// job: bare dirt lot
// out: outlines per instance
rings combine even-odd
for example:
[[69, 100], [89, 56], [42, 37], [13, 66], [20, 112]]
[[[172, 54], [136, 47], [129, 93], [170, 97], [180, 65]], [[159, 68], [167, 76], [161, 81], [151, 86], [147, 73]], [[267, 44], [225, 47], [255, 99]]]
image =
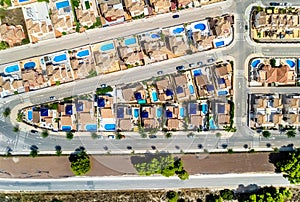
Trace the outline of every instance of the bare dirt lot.
[[[272, 163], [269, 162], [269, 153], [245, 153], [229, 154], [226, 153], [222, 154], [189, 154], [178, 156], [183, 159], [185, 169], [191, 174], [212, 174], [235, 173], [264, 172], [274, 172], [275, 169]], [[70, 164], [67, 156], [39, 156], [34, 158], [30, 157], [19, 156], [17, 157], [0, 158], [1, 171], [0, 172], [0, 177], [5, 178], [57, 178], [74, 176], [70, 168]], [[137, 174], [132, 164], [132, 159], [135, 159], [141, 156], [135, 155], [95, 155], [91, 157], [91, 170], [86, 176], [106, 176], [129, 175], [133, 175]]]

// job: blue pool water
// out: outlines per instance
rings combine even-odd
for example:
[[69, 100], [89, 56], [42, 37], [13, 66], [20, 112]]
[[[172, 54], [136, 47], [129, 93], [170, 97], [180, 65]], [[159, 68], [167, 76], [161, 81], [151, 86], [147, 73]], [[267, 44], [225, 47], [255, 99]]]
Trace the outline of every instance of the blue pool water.
[[97, 125], [95, 124], [87, 124], [85, 127], [87, 131], [97, 131]]
[[215, 124], [213, 119], [211, 118], [209, 121], [209, 129], [217, 129], [217, 126]]
[[198, 23], [200, 24], [197, 24], [193, 27], [196, 29], [200, 29], [198, 30], [204, 31], [206, 29], [206, 25], [202, 23]]
[[18, 0], [19, 3], [28, 2], [30, 0]]
[[76, 56], [80, 58], [86, 57], [90, 55], [90, 52], [87, 48], [86, 50], [82, 50], [78, 52], [77, 52]]
[[15, 64], [17, 65], [8, 66], [5, 68], [5, 72], [8, 73], [16, 72], [19, 71], [20, 67], [19, 69], [19, 65]]
[[156, 34], [151, 34], [151, 38], [156, 39], [156, 38], [160, 38], [160, 35]]
[[136, 44], [136, 38], [127, 38], [129, 39], [125, 39], [124, 42], [126, 46], [133, 45], [131, 44]]
[[24, 69], [27, 69], [25, 70], [30, 69], [31, 69], [35, 68], [36, 64], [37, 63], [30, 61], [32, 62], [28, 62], [24, 64]]
[[156, 113], [157, 118], [160, 118], [162, 114], [162, 108], [157, 108]]
[[291, 60], [286, 60], [286, 62], [291, 68], [295, 67], [295, 62]]
[[223, 46], [224, 46], [225, 42], [224, 44], [224, 41], [219, 41], [215, 43], [215, 44], [217, 48]]
[[185, 116], [185, 112], [184, 108], [180, 108], [180, 116], [183, 117]]
[[71, 131], [71, 126], [63, 126], [61, 127], [62, 131]]
[[67, 58], [66, 54], [62, 54], [60, 55], [54, 56], [53, 61], [53, 62], [58, 63], [63, 62], [67, 60]]
[[202, 112], [205, 116], [207, 114], [208, 110], [208, 106], [209, 105], [205, 104], [200, 105], [202, 106]]
[[58, 9], [63, 8], [71, 6], [70, 5], [68, 1], [63, 1], [61, 2], [57, 2], [56, 5], [57, 10]]
[[220, 96], [229, 94], [228, 93], [228, 91], [224, 90], [226, 91], [218, 91], [218, 95]]
[[28, 120], [31, 121], [33, 117], [33, 113], [30, 109], [30, 111], [28, 111]]
[[252, 67], [256, 68], [257, 66], [260, 62], [260, 60], [254, 60], [251, 64]]
[[134, 118], [138, 118], [139, 116], [139, 109], [134, 109]]
[[114, 49], [114, 47], [113, 43], [109, 43], [111, 44], [106, 44], [102, 46], [101, 46], [100, 50], [102, 51], [106, 51]]
[[189, 88], [190, 94], [194, 94], [194, 87], [191, 85], [189, 85]]
[[116, 129], [116, 124], [105, 124], [104, 127], [105, 130], [111, 130], [109, 131], [114, 130]]
[[201, 76], [202, 74], [201, 70], [199, 69], [193, 71], [194, 76]]
[[180, 27], [177, 28], [173, 30], [173, 34], [179, 34], [184, 31], [184, 28]]
[[158, 100], [157, 92], [153, 91], [152, 93], [152, 97], [154, 102], [157, 102]]

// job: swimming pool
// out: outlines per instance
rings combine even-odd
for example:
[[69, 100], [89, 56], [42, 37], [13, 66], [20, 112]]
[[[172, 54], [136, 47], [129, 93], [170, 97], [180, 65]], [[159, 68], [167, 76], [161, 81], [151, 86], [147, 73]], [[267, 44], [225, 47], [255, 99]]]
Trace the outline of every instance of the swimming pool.
[[59, 55], [53, 57], [53, 62], [58, 63], [59, 63], [63, 62], [67, 60], [67, 58], [66, 54], [63, 54]]
[[158, 100], [157, 92], [153, 91], [152, 94], [152, 98], [154, 102], [157, 102]]
[[18, 64], [10, 66], [7, 66], [5, 69], [5, 73], [7, 73], [7, 74], [19, 71], [19, 69], [20, 69]]
[[86, 125], [85, 126], [86, 130], [89, 131], [97, 131], [97, 125], [95, 124], [88, 124]]
[[105, 124], [104, 127], [105, 130], [115, 130], [116, 126], [116, 124]]
[[131, 44], [136, 44], [137, 40], [136, 42], [136, 38], [127, 38], [129, 39], [125, 39], [124, 42], [126, 46], [133, 45]]
[[295, 62], [291, 60], [286, 60], [286, 63], [292, 68], [296, 67], [295, 66]]
[[114, 49], [114, 47], [113, 43], [109, 43], [111, 44], [106, 44], [102, 46], [101, 46], [100, 50], [102, 51], [106, 51]]
[[138, 118], [139, 116], [139, 109], [134, 109], [134, 118]]
[[180, 27], [177, 28], [173, 30], [173, 34], [179, 34], [183, 32], [184, 30], [184, 28]]
[[35, 68], [36, 64], [35, 62], [31, 61], [29, 62], [28, 62], [24, 64], [24, 68], [25, 70], [30, 69], [31, 69]]
[[199, 69], [195, 70], [193, 72], [194, 77], [195, 76], [201, 76], [202, 74], [201, 70]]
[[61, 129], [63, 131], [71, 131], [71, 126], [62, 126]]
[[30, 0], [18, 0], [19, 3], [28, 2]]
[[185, 112], [184, 108], [180, 108], [180, 116], [183, 117], [185, 116]]
[[219, 41], [215, 43], [215, 45], [217, 48], [225, 45], [224, 41]]
[[214, 122], [213, 118], [212, 117], [209, 121], [209, 129], [217, 129], [217, 127]]
[[191, 85], [189, 85], [189, 88], [190, 94], [194, 94], [195, 92], [194, 91], [194, 87]]
[[32, 120], [33, 116], [33, 112], [30, 110], [29, 109], [27, 116], [27, 118], [30, 122]]
[[151, 34], [151, 38], [156, 39], [156, 38], [160, 38], [160, 35], [156, 34]]
[[257, 67], [257, 66], [260, 62], [260, 60], [254, 60], [253, 62], [252, 60], [251, 66], [255, 68]]
[[156, 113], [157, 118], [160, 118], [162, 114], [162, 108], [157, 108]]
[[71, 6], [70, 5], [68, 1], [60, 1], [62, 2], [57, 2], [56, 4], [56, 8], [59, 9], [67, 7]]
[[200, 24], [197, 24], [193, 27], [196, 29], [200, 29], [198, 30], [204, 31], [206, 29], [206, 25], [202, 23], [198, 23]]
[[90, 55], [90, 52], [87, 48], [86, 50], [82, 50], [78, 52], [77, 52], [76, 56], [79, 58], [81, 58], [86, 57]]
[[208, 106], [205, 102], [204, 104], [201, 104], [202, 110], [201, 110], [204, 115], [206, 115], [208, 111]]
[[228, 93], [228, 91], [224, 90], [226, 91], [222, 90], [224, 91], [218, 91], [218, 95], [221, 96], [229, 94]]

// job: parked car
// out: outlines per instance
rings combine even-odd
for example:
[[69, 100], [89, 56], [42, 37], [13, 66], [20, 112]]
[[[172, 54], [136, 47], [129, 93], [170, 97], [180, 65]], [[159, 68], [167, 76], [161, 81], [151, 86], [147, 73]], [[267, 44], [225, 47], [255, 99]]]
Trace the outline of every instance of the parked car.
[[172, 17], [172, 18], [176, 19], [174, 18], [179, 18], [179, 15], [178, 14], [174, 14]]
[[182, 65], [181, 66], [177, 66], [176, 69], [178, 71], [182, 71], [186, 68]]
[[159, 71], [158, 70], [157, 75], [162, 75], [163, 73], [163, 71]]
[[108, 135], [108, 139], [115, 139], [115, 136], [113, 135]]
[[37, 134], [39, 132], [36, 130], [31, 130], [30, 133]]
[[103, 88], [107, 87], [107, 85], [105, 84], [101, 84], [100, 87]]
[[213, 63], [215, 60], [212, 58], [211, 58], [206, 61], [209, 63]]
[[202, 66], [203, 64], [203, 62], [202, 61], [198, 61], [197, 64], [198, 66]]
[[280, 4], [281, 3], [274, 2], [270, 2], [270, 6], [279, 6]]
[[155, 135], [149, 135], [149, 138], [154, 139], [158, 137]]
[[50, 96], [49, 99], [51, 100], [55, 100], [57, 98], [54, 96]]
[[195, 63], [191, 63], [190, 62], [189, 67], [194, 67], [195, 65]]
[[287, 2], [286, 3], [285, 1], [284, 6], [292, 6], [292, 4]]

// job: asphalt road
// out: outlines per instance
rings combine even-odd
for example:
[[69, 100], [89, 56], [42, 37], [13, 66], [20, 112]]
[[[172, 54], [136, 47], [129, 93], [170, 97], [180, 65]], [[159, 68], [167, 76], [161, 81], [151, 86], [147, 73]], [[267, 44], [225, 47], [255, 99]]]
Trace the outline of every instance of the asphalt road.
[[127, 176], [119, 177], [82, 177], [63, 179], [0, 179], [0, 190], [11, 191], [54, 191], [77, 190], [128, 190], [147, 189], [145, 190], [154, 189], [165, 189], [188, 188], [216, 188], [229, 187], [236, 188], [240, 185], [246, 186], [251, 184], [255, 184], [259, 186], [284, 186], [289, 185], [288, 181], [278, 174], [232, 174], [230, 175], [214, 175], [190, 176], [190, 179], [185, 181], [180, 180], [176, 177], [169, 177], [169, 178], [157, 176], [149, 177], [131, 177]]

